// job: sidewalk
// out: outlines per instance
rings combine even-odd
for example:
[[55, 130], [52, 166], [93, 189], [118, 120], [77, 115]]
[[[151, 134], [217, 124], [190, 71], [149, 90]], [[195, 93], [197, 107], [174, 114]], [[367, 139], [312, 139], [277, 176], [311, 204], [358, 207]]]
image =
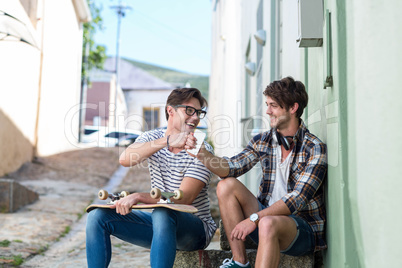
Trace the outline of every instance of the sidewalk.
[[[39, 163], [28, 164], [10, 176], [26, 187], [40, 194], [40, 200], [21, 209], [15, 213], [0, 214], [0, 267], [11, 267], [22, 262], [21, 267], [86, 267], [85, 240], [86, 207], [95, 199], [98, 191], [105, 186], [111, 173], [118, 168], [117, 157], [117, 149], [98, 148], [87, 151], [68, 154], [63, 158], [59, 155], [48, 159], [39, 159]], [[109, 267], [149, 267], [149, 250], [134, 246], [113, 238], [113, 264]], [[137, 170], [135, 187], [137, 191], [149, 191], [149, 182], [145, 171]], [[132, 179], [132, 170], [126, 169], [119, 176], [125, 176], [124, 180], [117, 184], [117, 188], [126, 186]], [[92, 162], [87, 157], [94, 158]], [[101, 181], [102, 185], [97, 186]]]
[[[85, 208], [97, 198], [97, 194], [100, 188], [110, 191], [117, 189], [131, 192], [138, 191], [147, 192], [150, 188], [150, 181], [147, 167], [119, 168], [117, 161], [119, 152], [117, 148], [93, 148], [39, 159], [33, 163], [28, 164], [9, 176], [28, 188], [40, 194], [40, 200], [21, 209], [15, 213], [5, 214], [0, 214], [0, 267], [12, 267], [17, 264], [23, 267], [86, 267], [85, 236], [86, 213]], [[111, 267], [150, 267], [149, 250], [122, 241], [112, 237], [112, 243], [113, 251]], [[211, 248], [219, 247], [218, 243], [212, 243]], [[110, 181], [111, 175], [116, 175]]]

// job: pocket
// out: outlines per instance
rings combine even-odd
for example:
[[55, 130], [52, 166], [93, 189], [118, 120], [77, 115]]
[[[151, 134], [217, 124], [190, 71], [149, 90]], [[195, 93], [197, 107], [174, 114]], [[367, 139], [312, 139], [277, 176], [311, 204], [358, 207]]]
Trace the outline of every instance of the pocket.
[[292, 173], [290, 177], [292, 178], [294, 183], [296, 183], [299, 178], [304, 171], [305, 169], [306, 163], [304, 162], [293, 163], [291, 170], [292, 170]]

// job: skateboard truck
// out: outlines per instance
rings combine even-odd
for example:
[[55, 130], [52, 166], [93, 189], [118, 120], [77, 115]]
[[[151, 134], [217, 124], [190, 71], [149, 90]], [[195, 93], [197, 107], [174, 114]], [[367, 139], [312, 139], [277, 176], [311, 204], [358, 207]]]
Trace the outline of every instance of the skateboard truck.
[[161, 192], [161, 190], [157, 188], [153, 188], [150, 192], [151, 197], [155, 199], [159, 199], [164, 200], [157, 203], [161, 203], [174, 204], [174, 202], [170, 199], [172, 198], [178, 200], [182, 199], [183, 195], [183, 191], [181, 190], [176, 190], [172, 193], [173, 192]]
[[114, 204], [114, 202], [129, 195], [129, 192], [125, 191], [113, 193], [109, 194], [106, 190], [101, 190], [98, 192], [98, 196], [100, 200], [105, 200], [108, 198], [110, 198], [110, 202], [107, 204]]

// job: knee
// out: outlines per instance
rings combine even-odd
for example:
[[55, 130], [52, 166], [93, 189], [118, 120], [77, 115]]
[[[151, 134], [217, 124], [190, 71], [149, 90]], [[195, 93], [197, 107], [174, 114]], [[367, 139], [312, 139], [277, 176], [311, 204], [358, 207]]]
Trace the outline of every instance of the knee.
[[169, 224], [175, 224], [176, 222], [176, 215], [174, 211], [169, 209], [163, 208], [155, 208], [152, 213], [152, 219], [153, 225], [154, 227], [159, 226], [165, 226]]
[[219, 182], [216, 189], [217, 197], [226, 197], [229, 195], [227, 194], [233, 193], [235, 187], [234, 187], [237, 181], [237, 179], [233, 177], [229, 177], [219, 181]]
[[259, 231], [259, 236], [261, 240], [274, 238], [278, 237], [279, 231], [279, 221], [277, 217], [273, 216], [268, 216], [261, 218], [258, 225]]
[[105, 217], [103, 209], [95, 209], [88, 213], [86, 224], [86, 231], [87, 235], [93, 232], [97, 232], [99, 228], [102, 228], [103, 224], [103, 219], [104, 221]]
[[100, 215], [100, 214], [102, 214], [97, 212], [102, 212], [98, 209], [94, 209], [88, 213], [86, 225], [87, 227], [95, 224], [98, 223], [101, 218]]

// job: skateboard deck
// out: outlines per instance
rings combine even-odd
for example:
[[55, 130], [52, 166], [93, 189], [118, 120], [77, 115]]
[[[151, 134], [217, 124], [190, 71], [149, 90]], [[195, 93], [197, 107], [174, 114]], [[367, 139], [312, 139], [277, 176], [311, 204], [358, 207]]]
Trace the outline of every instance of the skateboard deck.
[[[166, 202], [161, 201], [157, 203], [153, 204], [145, 204], [141, 203], [132, 206], [131, 209], [144, 209], [165, 208], [177, 211], [189, 213], [194, 213], [199, 212], [197, 208], [191, 205], [180, 204], [176, 204], [171, 201], [171, 198], [179, 200], [183, 197], [183, 192], [180, 190], [176, 190], [172, 193], [168, 192], [163, 192], [157, 188], [153, 188], [150, 192], [151, 197], [157, 200], [161, 199]], [[112, 209], [111, 207], [114, 202], [129, 195], [128, 191], [123, 191], [120, 193], [116, 193], [110, 194], [104, 190], [100, 190], [98, 194], [99, 199], [104, 200], [110, 197], [111, 202], [107, 204], [92, 204], [86, 208], [86, 212], [88, 213], [94, 209], [99, 208], [108, 208]]]
[[[177, 211], [189, 213], [194, 213], [198, 212], [198, 209], [191, 205], [179, 204], [158, 203], [156, 204], [140, 204], [134, 205], [130, 208], [133, 209], [148, 209], [161, 208], [165, 208]], [[99, 208], [109, 208], [112, 206], [109, 204], [92, 204], [86, 208], [86, 212], [88, 213], [94, 209]]]

